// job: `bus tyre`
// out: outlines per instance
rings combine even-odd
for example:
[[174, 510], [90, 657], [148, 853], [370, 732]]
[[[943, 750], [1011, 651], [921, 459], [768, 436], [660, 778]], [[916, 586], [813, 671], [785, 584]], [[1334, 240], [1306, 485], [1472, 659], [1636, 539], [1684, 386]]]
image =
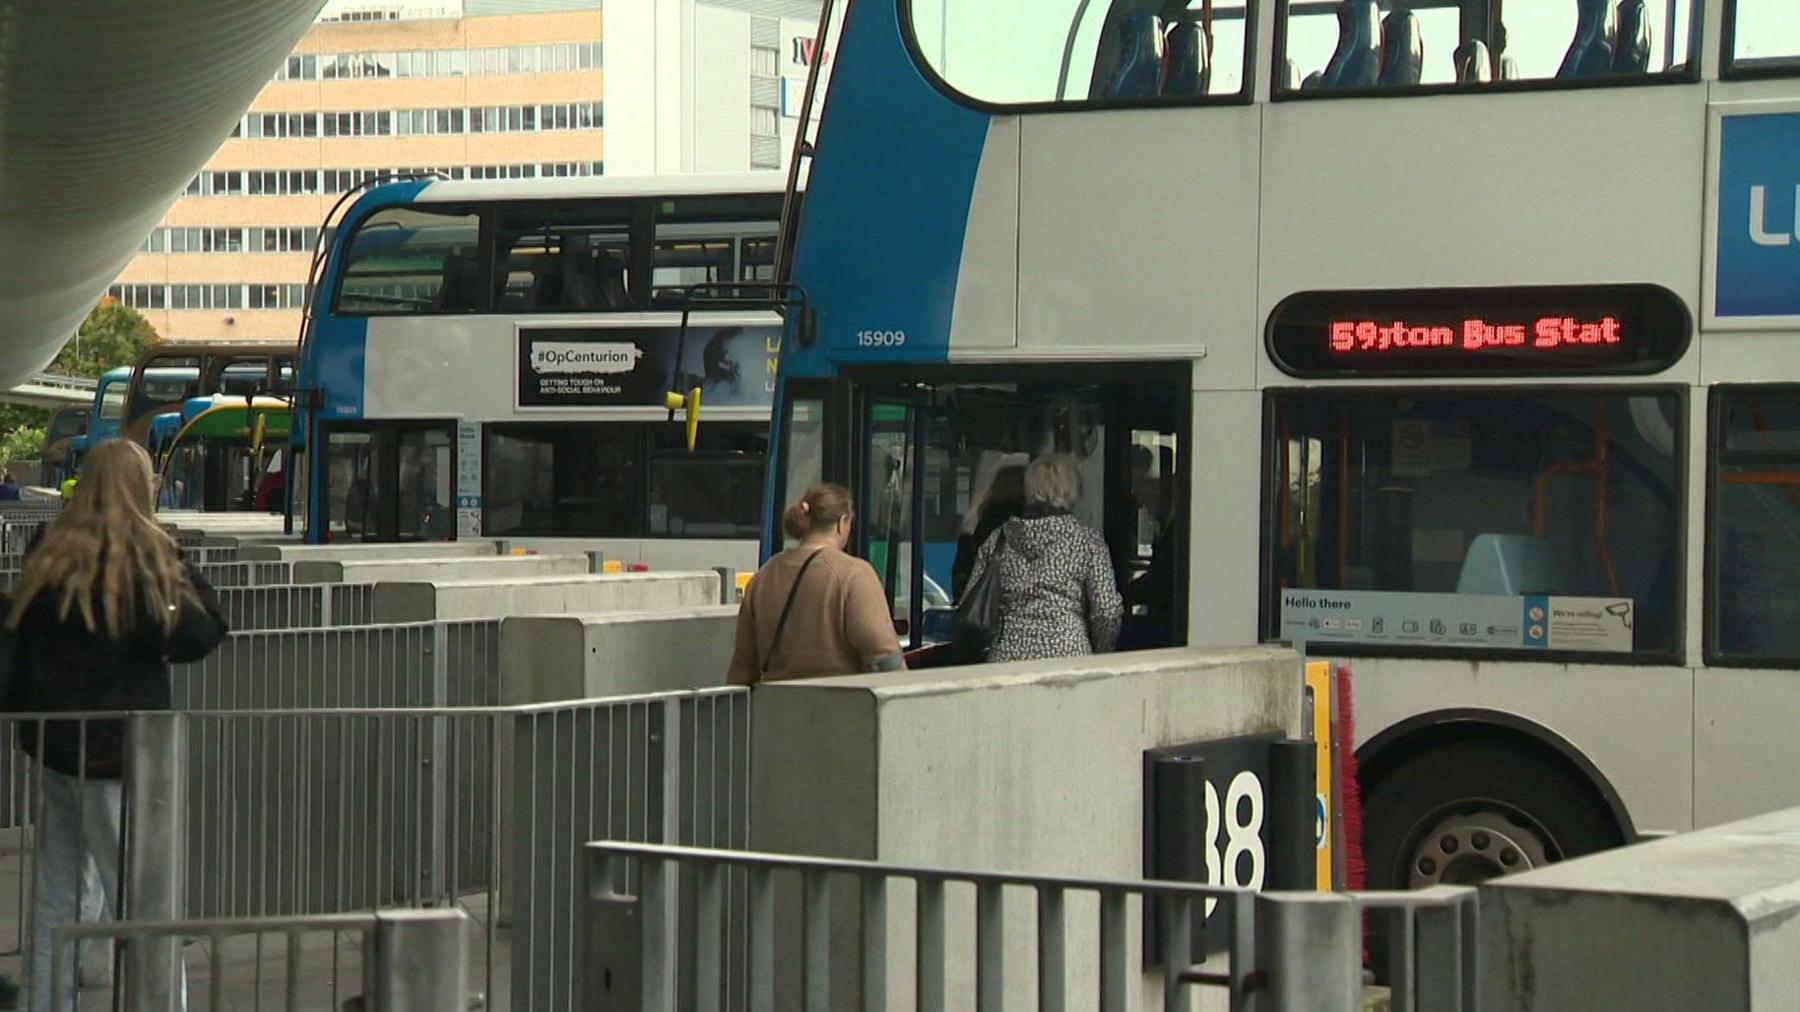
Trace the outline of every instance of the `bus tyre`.
[[1622, 844], [1617, 825], [1593, 791], [1554, 759], [1532, 749], [1497, 739], [1477, 739], [1439, 744], [1402, 761], [1366, 791], [1364, 849], [1369, 889], [1421, 888], [1433, 885], [1469, 885]]

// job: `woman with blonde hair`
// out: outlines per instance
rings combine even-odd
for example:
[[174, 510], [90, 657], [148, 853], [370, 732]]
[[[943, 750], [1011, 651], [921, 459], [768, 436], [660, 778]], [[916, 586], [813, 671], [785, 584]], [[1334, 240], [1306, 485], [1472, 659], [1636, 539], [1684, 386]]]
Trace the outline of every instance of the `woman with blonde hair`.
[[821, 484], [810, 489], [783, 514], [783, 530], [799, 544], [769, 560], [749, 583], [740, 609], [734, 653], [728, 674], [729, 683], [751, 685], [764, 681], [902, 669], [904, 663], [888, 604], [876, 573], [868, 563], [844, 552], [853, 521], [849, 491], [835, 484]]
[[[216, 647], [228, 631], [213, 591], [155, 520], [153, 470], [148, 453], [136, 443], [114, 438], [92, 450], [72, 499], [29, 551], [6, 621], [14, 636], [15, 706], [27, 713], [168, 710], [171, 706], [169, 663], [199, 661]], [[117, 910], [125, 727], [121, 720], [49, 721], [24, 728], [23, 749], [41, 765], [41, 818], [37, 831], [29, 977], [30, 1009], [46, 1012], [51, 1008], [52, 931], [77, 920], [83, 866], [91, 857]], [[54, 971], [63, 978], [72, 1009], [73, 948]]]

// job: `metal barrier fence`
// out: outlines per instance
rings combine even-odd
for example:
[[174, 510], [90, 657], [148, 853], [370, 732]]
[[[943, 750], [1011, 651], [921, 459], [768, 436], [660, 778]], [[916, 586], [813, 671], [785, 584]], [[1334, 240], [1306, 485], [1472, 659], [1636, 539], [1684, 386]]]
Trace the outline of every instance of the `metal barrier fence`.
[[[202, 576], [216, 588], [283, 586], [291, 583], [291, 563], [271, 562], [218, 561], [197, 563]], [[189, 556], [194, 555], [193, 551], [188, 551]]]
[[[1294, 1012], [1362, 1007], [1362, 911], [1371, 910], [1393, 919], [1398, 934], [1387, 963], [1392, 1010], [1473, 1010], [1476, 1006], [1477, 893], [1473, 888], [1446, 886], [1406, 893], [1263, 893], [1191, 884], [1037, 876], [611, 842], [588, 846], [590, 916], [584, 941], [584, 1009], [743, 1008], [761, 1012], [803, 1004], [808, 1012], [853, 1006], [868, 1009], [893, 1008], [889, 960], [896, 951], [914, 969], [911, 1007], [930, 1012], [956, 1005], [998, 1010], [1021, 1001], [1016, 991], [1035, 992], [1036, 1008], [1057, 1012], [1071, 1005], [1117, 1012], [1136, 1006], [1146, 968], [1162, 990], [1164, 1010], [1188, 1012], [1198, 987], [1220, 990], [1233, 1011]], [[733, 874], [747, 876], [747, 971], [734, 967], [731, 886]], [[847, 937], [855, 941], [854, 980], [834, 990], [832, 944]], [[798, 929], [778, 929], [777, 908], [798, 887]], [[914, 913], [911, 942], [889, 932], [908, 905]], [[1224, 918], [1219, 952], [1207, 953], [1208, 921]], [[1023, 946], [1034, 965], [1009, 972], [1007, 955]], [[1095, 993], [1077, 997], [1069, 982], [1092, 977]], [[833, 893], [847, 878], [850, 906], [834, 908]], [[974, 939], [971, 974], [967, 949], [948, 942], [968, 932]], [[778, 976], [784, 964], [798, 994], [783, 993]], [[1030, 907], [1031, 917], [1008, 918], [1015, 903]], [[1160, 934], [1154, 941], [1144, 928], [1151, 918]], [[801, 949], [789, 957], [777, 942]]]
[[[504, 994], [515, 1009], [578, 1009], [572, 941], [583, 925], [581, 847], [597, 837], [739, 846], [747, 840], [748, 693], [740, 688], [519, 707], [342, 709], [223, 709], [155, 715], [179, 727], [175, 744], [144, 773], [180, 790], [170, 812], [181, 842], [167, 851], [186, 879], [174, 908], [161, 915], [194, 918], [299, 916], [388, 907], [460, 907], [479, 923], [481, 988], [492, 1008]], [[52, 718], [0, 717], [0, 810], [16, 826], [41, 826], [43, 771], [19, 750], [31, 729]], [[27, 890], [37, 855], [26, 834], [18, 862], [0, 886], [19, 928], [9, 952], [26, 948]], [[84, 749], [96, 723], [67, 723]]]
[[[265, 1001], [293, 1010], [309, 1007], [343, 1008], [346, 981], [360, 975], [363, 1010], [461, 1009], [466, 1005], [468, 971], [467, 914], [455, 908], [273, 918], [106, 922], [58, 927], [54, 933], [54, 951], [59, 959], [67, 946], [86, 940], [124, 940], [138, 945], [196, 938], [206, 949], [205, 975], [187, 975], [190, 998], [196, 1006], [199, 991], [207, 1008], [262, 1007]], [[129, 975], [121, 984], [126, 1009], [171, 1008], [171, 995], [140, 975]], [[72, 994], [73, 982], [59, 975], [52, 989], [52, 1008], [62, 1008]], [[234, 980], [226, 967], [248, 954], [254, 965], [249, 981]], [[279, 939], [279, 976], [269, 970], [264, 941], [269, 935]], [[362, 936], [352, 958], [346, 958], [340, 943], [348, 935]], [[324, 977], [308, 979], [315, 960]], [[329, 1005], [321, 1004], [322, 992], [329, 992]], [[327, 942], [329, 951], [319, 952], [319, 941]]]
[[374, 584], [326, 584], [246, 586], [214, 584], [230, 627], [235, 630], [299, 629], [373, 624], [374, 615]]
[[23, 553], [39, 530], [55, 516], [55, 511], [46, 511], [40, 515], [16, 513], [10, 514], [0, 514], [0, 551], [8, 554]]
[[177, 710], [306, 709], [392, 707], [478, 707], [499, 705], [499, 619], [452, 622], [233, 631], [207, 659], [173, 667], [172, 702]]

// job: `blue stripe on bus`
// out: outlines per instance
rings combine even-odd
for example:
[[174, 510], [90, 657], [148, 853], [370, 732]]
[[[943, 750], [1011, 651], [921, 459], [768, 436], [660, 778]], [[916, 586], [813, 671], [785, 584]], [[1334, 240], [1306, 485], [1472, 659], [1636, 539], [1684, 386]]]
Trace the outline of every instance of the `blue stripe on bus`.
[[[834, 63], [813, 167], [808, 182], [793, 276], [820, 311], [820, 340], [812, 350], [792, 347], [782, 367], [794, 376], [829, 376], [833, 361], [942, 361], [947, 358], [951, 321], [969, 211], [991, 117], [954, 103], [923, 78], [907, 51], [898, 19], [899, 3], [851, 3]], [[858, 333], [877, 335], [866, 348]]]
[[[329, 310], [336, 302], [338, 270], [357, 224], [370, 213], [385, 207], [410, 204], [433, 182], [429, 179], [379, 185], [360, 197], [343, 216], [331, 242], [327, 265], [313, 298], [314, 325], [300, 360], [296, 387], [302, 391], [317, 391], [319, 421], [360, 419], [364, 414], [367, 337], [369, 320], [365, 317], [334, 317]], [[307, 525], [308, 543], [321, 543], [325, 527], [322, 470], [322, 447], [308, 445], [306, 464], [309, 475], [306, 515], [318, 521]], [[314, 421], [303, 407], [293, 425], [300, 442], [308, 444]]]
[[364, 411], [364, 368], [368, 327], [367, 317], [335, 317], [328, 308], [335, 304], [338, 285], [337, 268], [341, 264], [357, 223], [380, 208], [412, 204], [432, 181], [418, 180], [378, 186], [357, 200], [342, 219], [343, 226], [333, 235], [328, 264], [315, 299], [315, 324], [301, 365], [300, 388], [320, 391], [321, 416], [324, 420], [361, 418]]

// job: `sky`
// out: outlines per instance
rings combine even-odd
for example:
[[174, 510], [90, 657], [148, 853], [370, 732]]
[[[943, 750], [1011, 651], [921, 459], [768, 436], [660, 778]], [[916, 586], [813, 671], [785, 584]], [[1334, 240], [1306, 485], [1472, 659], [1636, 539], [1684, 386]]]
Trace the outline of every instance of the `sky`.
[[[1068, 31], [1083, 0], [914, 0], [914, 26], [922, 49], [940, 73], [967, 93], [993, 101], [1045, 100], [1056, 93]], [[1553, 77], [1575, 33], [1576, 0], [1503, 0], [1509, 52], [1524, 79]], [[1739, 56], [1800, 55], [1800, 17], [1795, 14], [1795, 0], [1739, 0]], [[1336, 18], [1329, 13], [1296, 17], [1289, 27], [1289, 53], [1300, 78], [1323, 68], [1337, 42]], [[1243, 21], [1225, 18], [1226, 11], [1242, 11], [1242, 0], [1216, 0], [1213, 92], [1230, 93], [1240, 88]], [[1451, 10], [1419, 10], [1425, 52], [1425, 82], [1452, 81], [1452, 54], [1459, 41], [1457, 18]], [[1686, 61], [1691, 0], [1645, 0], [1653, 32], [1652, 70], [1667, 66], [1667, 40], [1675, 37], [1674, 63]], [[1067, 92], [1070, 97], [1084, 96], [1106, 0], [1090, 0], [1077, 35]], [[1675, 17], [1673, 34], [1668, 29], [1671, 6]]]

